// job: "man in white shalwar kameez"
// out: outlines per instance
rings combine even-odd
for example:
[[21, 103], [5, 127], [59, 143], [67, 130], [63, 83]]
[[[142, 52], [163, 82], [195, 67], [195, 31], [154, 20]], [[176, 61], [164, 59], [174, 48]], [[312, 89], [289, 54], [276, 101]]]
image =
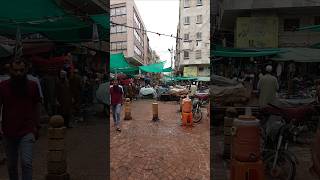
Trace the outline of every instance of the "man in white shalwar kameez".
[[279, 88], [278, 82], [276, 77], [272, 75], [271, 74], [272, 70], [272, 66], [270, 65], [269, 64], [266, 68], [266, 73], [259, 81], [257, 87], [260, 92], [259, 101], [259, 103], [260, 107], [264, 107], [267, 106], [268, 103], [272, 103], [276, 98], [277, 91]]

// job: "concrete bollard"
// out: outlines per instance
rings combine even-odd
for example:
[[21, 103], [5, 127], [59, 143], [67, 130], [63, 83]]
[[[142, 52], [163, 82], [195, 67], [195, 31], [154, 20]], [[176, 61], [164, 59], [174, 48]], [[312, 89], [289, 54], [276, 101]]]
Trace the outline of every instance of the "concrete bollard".
[[128, 98], [126, 98], [125, 107], [125, 115], [124, 120], [132, 120], [131, 111], [130, 103], [130, 99]]
[[152, 106], [153, 113], [153, 117], [152, 120], [155, 121], [159, 121], [158, 110], [158, 103], [153, 103]]
[[70, 178], [69, 174], [67, 172], [67, 166], [65, 145], [66, 127], [64, 127], [64, 121], [62, 116], [56, 115], [51, 117], [49, 122], [50, 126], [48, 129], [48, 144], [47, 165], [47, 171], [46, 180], [69, 180]]

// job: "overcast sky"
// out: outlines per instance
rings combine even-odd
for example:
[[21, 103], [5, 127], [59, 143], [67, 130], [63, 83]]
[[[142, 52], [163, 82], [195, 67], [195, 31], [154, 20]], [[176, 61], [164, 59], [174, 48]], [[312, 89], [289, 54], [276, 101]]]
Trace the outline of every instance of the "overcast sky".
[[[179, 0], [135, 0], [135, 3], [141, 16], [143, 22], [147, 30], [160, 33], [165, 34], [176, 36], [179, 19]], [[168, 48], [175, 48], [175, 38], [157, 35], [152, 33], [148, 33], [149, 41], [152, 50], [155, 50], [160, 57], [161, 60], [167, 60], [165, 67], [170, 67], [171, 56]]]

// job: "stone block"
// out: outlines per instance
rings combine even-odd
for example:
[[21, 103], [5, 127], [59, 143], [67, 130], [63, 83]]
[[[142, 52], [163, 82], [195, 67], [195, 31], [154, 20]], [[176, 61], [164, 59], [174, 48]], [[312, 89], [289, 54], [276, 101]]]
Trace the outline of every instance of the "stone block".
[[52, 162], [48, 161], [47, 164], [47, 170], [48, 174], [54, 174], [59, 175], [63, 174], [67, 172], [67, 166], [66, 161], [54, 162]]
[[46, 176], [46, 180], [70, 180], [70, 175], [68, 173], [64, 173], [59, 175], [55, 174], [47, 174]]
[[65, 148], [65, 140], [63, 139], [49, 139], [48, 142], [48, 149], [49, 151], [54, 150], [64, 150]]
[[61, 150], [57, 151], [49, 151], [47, 155], [47, 160], [50, 161], [56, 162], [65, 161], [66, 159], [66, 154], [65, 150]]
[[60, 127], [62, 128], [48, 128], [48, 138], [51, 139], [61, 139], [65, 138], [66, 132], [66, 128], [64, 127]]

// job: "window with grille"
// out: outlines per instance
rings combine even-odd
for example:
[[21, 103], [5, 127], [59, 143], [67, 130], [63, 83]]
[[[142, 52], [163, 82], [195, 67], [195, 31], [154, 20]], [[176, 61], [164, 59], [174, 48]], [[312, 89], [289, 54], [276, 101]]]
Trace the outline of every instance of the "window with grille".
[[201, 50], [197, 50], [196, 53], [196, 59], [201, 59]]
[[184, 0], [184, 8], [186, 8], [190, 7], [190, 0]]
[[284, 31], [294, 31], [295, 29], [300, 27], [300, 19], [296, 18], [292, 18], [294, 19], [284, 19]]
[[190, 52], [185, 50], [184, 53], [184, 59], [189, 59], [190, 57]]
[[190, 17], [188, 16], [184, 18], [184, 23], [185, 25], [189, 25], [190, 23]]
[[202, 33], [201, 32], [197, 32], [196, 35], [197, 40], [202, 40]]
[[197, 0], [197, 6], [202, 6], [203, 4], [203, 0]]
[[189, 33], [185, 34], [184, 35], [184, 41], [189, 41]]
[[126, 8], [127, 7], [124, 6], [120, 7], [112, 8], [110, 11], [110, 16], [117, 16], [126, 15]]
[[202, 22], [202, 15], [197, 15], [196, 22], [197, 24], [201, 24]]

